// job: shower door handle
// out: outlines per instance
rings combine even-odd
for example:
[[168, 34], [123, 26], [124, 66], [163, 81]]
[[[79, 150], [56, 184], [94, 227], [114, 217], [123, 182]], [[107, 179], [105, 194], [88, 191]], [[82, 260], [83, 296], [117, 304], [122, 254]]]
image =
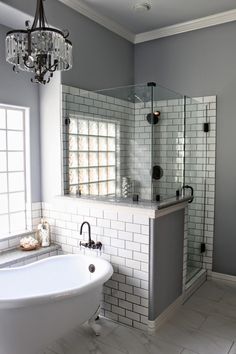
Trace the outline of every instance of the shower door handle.
[[194, 198], [194, 190], [192, 186], [188, 185], [184, 185], [182, 188], [182, 190], [189, 189], [191, 192], [191, 201], [190, 199], [188, 203], [192, 203]]

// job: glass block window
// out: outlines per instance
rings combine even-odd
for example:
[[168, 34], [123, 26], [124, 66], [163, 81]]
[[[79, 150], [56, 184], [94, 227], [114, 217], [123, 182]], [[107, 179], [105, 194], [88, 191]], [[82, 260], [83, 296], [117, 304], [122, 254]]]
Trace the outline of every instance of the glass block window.
[[6, 106], [4, 105], [0, 105], [0, 237], [2, 237], [20, 231], [24, 231], [26, 228], [26, 188], [25, 153], [25, 110]]
[[98, 119], [83, 119], [76, 116], [70, 115], [69, 134], [69, 139], [68, 143], [69, 147], [69, 193], [74, 194], [81, 193], [81, 195], [104, 196], [115, 195], [116, 191], [116, 165], [117, 143], [117, 123]]

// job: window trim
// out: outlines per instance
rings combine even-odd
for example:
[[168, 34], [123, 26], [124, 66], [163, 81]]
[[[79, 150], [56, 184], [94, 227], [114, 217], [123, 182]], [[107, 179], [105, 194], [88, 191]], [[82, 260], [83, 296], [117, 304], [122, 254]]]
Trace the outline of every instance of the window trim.
[[[23, 149], [24, 167], [24, 171], [19, 171], [24, 173], [24, 191], [18, 191], [20, 192], [24, 192], [25, 206], [24, 210], [25, 218], [25, 229], [23, 230], [14, 231], [4, 234], [0, 234], [0, 242], [16, 237], [18, 235], [24, 235], [28, 233], [32, 233], [33, 229], [32, 220], [32, 212], [31, 189], [31, 173], [30, 136], [30, 107], [22, 106], [0, 103], [0, 108], [12, 110], [19, 111], [23, 112]], [[8, 160], [8, 154], [6, 154], [7, 170], [7, 188], [9, 188], [9, 183]], [[0, 130], [11, 131], [18, 131], [13, 129], [7, 129], [7, 116], [6, 119], [6, 128]], [[15, 213], [10, 213], [8, 208], [8, 213], [7, 213], [9, 220], [9, 228], [11, 231], [10, 224], [10, 215]], [[12, 192], [7, 192], [8, 204], [9, 207], [9, 194]], [[7, 147], [7, 133], [6, 136], [6, 152], [8, 151]], [[1, 173], [5, 172], [0, 172]]]

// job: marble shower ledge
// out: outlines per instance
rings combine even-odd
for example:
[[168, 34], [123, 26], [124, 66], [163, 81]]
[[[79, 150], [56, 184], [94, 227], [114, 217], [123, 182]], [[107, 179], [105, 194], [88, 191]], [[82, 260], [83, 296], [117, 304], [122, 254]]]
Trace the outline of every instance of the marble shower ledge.
[[41, 256], [45, 254], [48, 254], [52, 252], [58, 251], [62, 248], [59, 245], [53, 244], [51, 246], [32, 251], [23, 251], [19, 249], [15, 249], [7, 251], [0, 253], [0, 268], [9, 267], [19, 262], [22, 262], [30, 260], [30, 258], [33, 258]]
[[159, 202], [151, 202], [145, 201], [133, 202], [129, 199], [130, 200], [126, 200], [117, 198], [109, 198], [99, 197], [99, 199], [95, 197], [85, 197], [70, 195], [66, 195], [62, 196], [57, 196], [55, 199], [62, 202], [72, 202], [79, 206], [85, 206], [97, 208], [97, 206], [107, 208], [109, 205], [109, 209], [115, 209], [119, 211], [128, 212], [132, 208], [132, 212], [136, 212], [147, 216], [151, 218], [156, 218], [176, 211], [184, 208], [188, 205], [188, 201], [192, 200], [190, 196], [184, 197], [177, 197], [169, 198], [163, 201]]

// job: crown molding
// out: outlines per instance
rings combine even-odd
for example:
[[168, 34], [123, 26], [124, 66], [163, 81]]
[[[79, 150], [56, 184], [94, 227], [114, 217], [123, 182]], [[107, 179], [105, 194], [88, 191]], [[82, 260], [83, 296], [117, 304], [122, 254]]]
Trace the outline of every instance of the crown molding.
[[201, 29], [226, 23], [236, 21], [236, 9], [228, 11], [209, 16], [185, 22], [170, 26], [164, 27], [159, 29], [138, 34], [135, 37], [134, 43], [136, 44], [144, 42], [162, 38], [179, 34], [192, 31]]
[[137, 34], [136, 35], [123, 27], [114, 21], [105, 16], [103, 16], [95, 11], [90, 7], [85, 4], [80, 0], [58, 0], [62, 3], [70, 7], [76, 11], [92, 20], [113, 32], [129, 41], [134, 44], [136, 44], [166, 37], [188, 32], [197, 30], [222, 24], [230, 22], [236, 21], [236, 9], [216, 14], [177, 24], [150, 31]]
[[129, 31], [124, 28], [120, 25], [107, 17], [103, 16], [92, 9], [81, 1], [79, 0], [58, 0], [62, 3], [68, 6], [85, 16], [106, 28], [124, 38], [132, 43], [134, 43], [135, 39], [135, 35]]

